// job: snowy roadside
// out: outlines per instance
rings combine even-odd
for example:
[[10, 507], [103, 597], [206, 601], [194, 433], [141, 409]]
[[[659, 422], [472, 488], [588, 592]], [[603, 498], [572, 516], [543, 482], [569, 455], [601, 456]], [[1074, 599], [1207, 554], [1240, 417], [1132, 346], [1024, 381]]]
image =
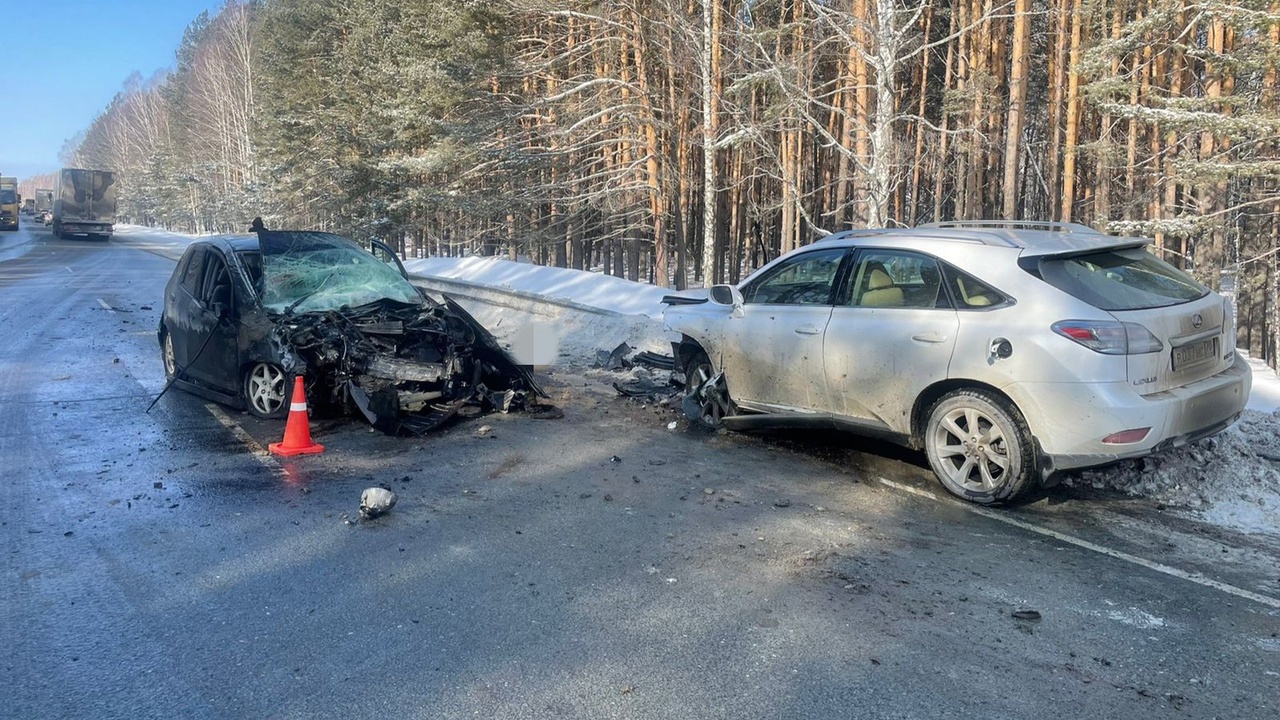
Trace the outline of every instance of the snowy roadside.
[[[540, 366], [561, 365], [589, 367], [599, 350], [610, 350], [625, 341], [638, 349], [669, 353], [671, 336], [661, 330], [661, 297], [671, 291], [596, 273], [545, 267], [489, 257], [413, 259], [405, 263], [416, 283], [433, 292], [447, 292], [460, 298], [471, 312], [523, 361]], [[1249, 533], [1280, 533], [1280, 379], [1261, 361], [1250, 359], [1255, 379], [1248, 408], [1240, 421], [1219, 436], [1139, 461], [1065, 476], [1065, 485], [1111, 491], [1149, 499], [1195, 519]], [[131, 237], [134, 246], [175, 257], [193, 237], [124, 225], [117, 232]]]

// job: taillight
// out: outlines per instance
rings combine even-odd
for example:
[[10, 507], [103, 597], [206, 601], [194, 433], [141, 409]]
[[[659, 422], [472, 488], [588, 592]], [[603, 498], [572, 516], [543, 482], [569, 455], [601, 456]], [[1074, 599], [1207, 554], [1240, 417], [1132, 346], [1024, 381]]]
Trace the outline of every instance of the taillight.
[[1136, 323], [1109, 321], [1064, 320], [1054, 323], [1050, 328], [1056, 333], [1074, 341], [1098, 353], [1110, 355], [1126, 355], [1159, 352], [1165, 347], [1146, 327]]

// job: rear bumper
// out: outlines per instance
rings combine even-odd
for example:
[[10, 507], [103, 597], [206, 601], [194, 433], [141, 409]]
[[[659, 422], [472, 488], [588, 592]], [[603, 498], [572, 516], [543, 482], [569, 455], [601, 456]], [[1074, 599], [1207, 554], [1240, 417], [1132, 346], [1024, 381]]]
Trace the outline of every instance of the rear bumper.
[[84, 234], [103, 235], [110, 236], [113, 231], [113, 225], [108, 223], [76, 222], [67, 222], [65, 221], [60, 224], [61, 233], [66, 234]]
[[[1039, 443], [1046, 472], [1097, 466], [1172, 449], [1221, 432], [1237, 420], [1246, 405], [1252, 382], [1252, 374], [1247, 362], [1237, 353], [1232, 366], [1221, 373], [1185, 386], [1147, 396], [1137, 394], [1128, 383], [1076, 384], [1035, 384], [1021, 387], [1014, 398], [1023, 409]], [[1140, 442], [1121, 444], [1102, 443], [1102, 439], [1116, 433], [1137, 428], [1151, 428]]]

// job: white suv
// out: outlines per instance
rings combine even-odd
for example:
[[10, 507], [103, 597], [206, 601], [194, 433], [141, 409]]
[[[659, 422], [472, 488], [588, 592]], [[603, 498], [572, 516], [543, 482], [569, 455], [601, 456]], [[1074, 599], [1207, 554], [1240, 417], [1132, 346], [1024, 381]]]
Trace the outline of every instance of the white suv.
[[1007, 501], [1062, 470], [1101, 465], [1174, 447], [1221, 432], [1240, 416], [1252, 385], [1248, 365], [1236, 351], [1232, 309], [1221, 297], [1145, 249], [1151, 240], [1108, 236], [1079, 225], [1053, 223], [955, 222], [905, 229], [848, 231], [788, 253], [756, 271], [739, 286], [715, 286], [708, 299], [668, 296], [666, 327], [682, 334], [676, 360], [686, 379], [686, 411], [704, 422], [733, 429], [772, 427], [834, 427], [889, 439], [925, 451], [931, 466], [949, 492], [983, 504]]

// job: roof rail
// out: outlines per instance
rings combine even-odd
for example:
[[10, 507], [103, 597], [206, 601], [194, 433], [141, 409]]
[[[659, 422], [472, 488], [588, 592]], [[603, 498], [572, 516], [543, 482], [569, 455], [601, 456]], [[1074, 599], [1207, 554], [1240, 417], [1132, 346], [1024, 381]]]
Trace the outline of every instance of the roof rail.
[[1101, 234], [1097, 230], [1081, 224], [1050, 221], [1018, 220], [955, 220], [924, 224], [916, 227], [942, 229], [950, 228], [963, 229], [997, 229], [1001, 228], [1010, 229], [1029, 229], [1071, 233]]

